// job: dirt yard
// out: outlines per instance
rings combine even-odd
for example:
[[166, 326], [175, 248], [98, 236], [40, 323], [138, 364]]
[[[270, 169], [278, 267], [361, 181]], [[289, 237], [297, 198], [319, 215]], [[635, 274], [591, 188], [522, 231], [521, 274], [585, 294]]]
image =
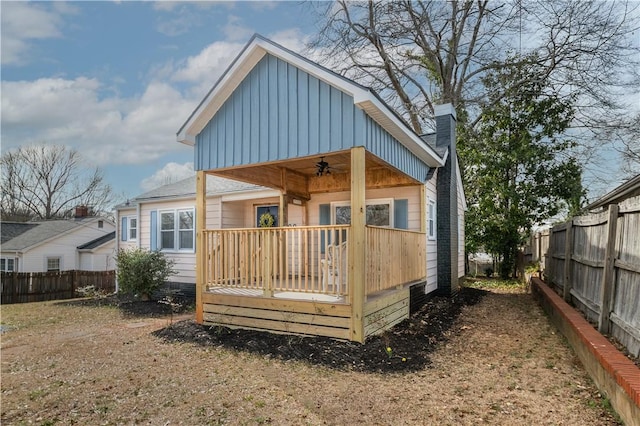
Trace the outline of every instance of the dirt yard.
[[420, 312], [385, 336], [369, 340], [364, 346], [344, 342], [200, 327], [183, 316], [171, 318], [144, 304], [113, 305], [107, 301], [53, 302], [2, 306], [1, 370], [2, 425], [106, 424], [196, 425], [213, 424], [328, 424], [339, 425], [366, 424], [397, 425], [520, 424], [613, 425], [619, 423], [569, 348], [528, 294], [520, 287], [483, 290], [465, 289], [455, 300], [435, 298]]

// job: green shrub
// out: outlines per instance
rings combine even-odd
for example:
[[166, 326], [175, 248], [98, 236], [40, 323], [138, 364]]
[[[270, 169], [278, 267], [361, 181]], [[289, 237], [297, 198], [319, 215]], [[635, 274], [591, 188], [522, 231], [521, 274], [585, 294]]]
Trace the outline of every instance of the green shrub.
[[176, 272], [173, 268], [174, 262], [166, 258], [162, 252], [145, 250], [145, 249], [136, 248], [127, 250], [121, 249], [116, 256], [117, 272], [117, 276], [120, 292], [139, 295], [143, 299], [148, 300], [153, 291], [157, 290], [167, 279], [168, 277]]

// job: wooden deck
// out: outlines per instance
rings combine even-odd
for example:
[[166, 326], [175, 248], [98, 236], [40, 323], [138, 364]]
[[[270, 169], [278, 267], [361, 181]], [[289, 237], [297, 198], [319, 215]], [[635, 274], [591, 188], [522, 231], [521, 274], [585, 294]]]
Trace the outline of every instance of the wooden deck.
[[[324, 336], [351, 341], [356, 334], [359, 341], [389, 329], [409, 316], [410, 298], [410, 285], [424, 281], [426, 274], [425, 233], [375, 227], [365, 227], [364, 263], [352, 262], [349, 256], [352, 252], [349, 225], [262, 229], [261, 228], [212, 230], [203, 231], [206, 261], [203, 273], [202, 310], [202, 321], [206, 323], [283, 333]], [[351, 270], [358, 270], [364, 279], [360, 291], [355, 291], [349, 280]]]

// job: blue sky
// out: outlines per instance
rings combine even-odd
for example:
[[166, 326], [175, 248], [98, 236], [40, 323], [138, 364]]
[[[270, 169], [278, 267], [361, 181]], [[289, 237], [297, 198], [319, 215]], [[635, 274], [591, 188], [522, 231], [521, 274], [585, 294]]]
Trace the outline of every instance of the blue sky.
[[[259, 33], [295, 51], [302, 52], [306, 43], [317, 30], [313, 5], [303, 1], [253, 2], [1, 2], [1, 134], [2, 152], [20, 145], [46, 143], [66, 145], [77, 149], [91, 166], [99, 165], [121, 201], [166, 183], [192, 174], [193, 149], [176, 142], [175, 133], [254, 33]], [[613, 169], [609, 184], [588, 185], [591, 196], [598, 195], [620, 183]], [[600, 151], [598, 158], [610, 158], [615, 165], [617, 153]]]
[[90, 165], [99, 165], [117, 194], [123, 197], [131, 197], [165, 183], [170, 176], [186, 176], [192, 173], [193, 149], [176, 142], [175, 133], [251, 36], [257, 32], [299, 52], [315, 29], [315, 19], [310, 5], [299, 2], [215, 2], [192, 3], [180, 2], [10, 2], [1, 1], [2, 74], [2, 151], [30, 143], [62, 144], [76, 148]]

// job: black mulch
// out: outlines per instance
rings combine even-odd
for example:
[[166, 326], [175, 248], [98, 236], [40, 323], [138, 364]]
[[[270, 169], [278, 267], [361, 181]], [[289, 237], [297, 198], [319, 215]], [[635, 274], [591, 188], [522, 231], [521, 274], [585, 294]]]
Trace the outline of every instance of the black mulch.
[[447, 340], [451, 328], [464, 306], [477, 304], [487, 292], [483, 290], [464, 287], [454, 298], [433, 297], [417, 312], [382, 335], [367, 339], [365, 344], [335, 340], [323, 337], [309, 337], [285, 335], [251, 330], [231, 329], [225, 327], [200, 325], [191, 320], [179, 321], [153, 333], [168, 342], [188, 342], [204, 346], [221, 347], [232, 350], [248, 352], [286, 361], [304, 361], [314, 365], [320, 365], [335, 369], [368, 372], [408, 372], [423, 369], [430, 364], [429, 353], [436, 349], [439, 343]]
[[144, 301], [134, 296], [123, 294], [114, 294], [106, 296], [89, 298], [60, 302], [61, 305], [94, 307], [107, 306], [114, 307], [120, 310], [123, 315], [128, 318], [144, 317], [149, 318], [164, 317], [172, 314], [179, 314], [193, 310], [193, 304], [179, 299], [169, 301], [168, 299], [158, 300], [150, 300]]

